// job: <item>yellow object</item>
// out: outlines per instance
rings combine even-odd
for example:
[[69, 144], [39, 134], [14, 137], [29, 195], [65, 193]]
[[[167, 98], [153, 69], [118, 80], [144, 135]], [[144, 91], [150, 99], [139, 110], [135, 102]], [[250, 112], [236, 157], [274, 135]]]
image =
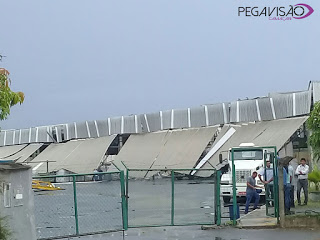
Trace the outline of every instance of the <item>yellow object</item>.
[[63, 188], [57, 187], [53, 184], [50, 182], [41, 181], [37, 180], [32, 180], [32, 189], [41, 191], [42, 190], [46, 190], [50, 191], [57, 190], [64, 190]]

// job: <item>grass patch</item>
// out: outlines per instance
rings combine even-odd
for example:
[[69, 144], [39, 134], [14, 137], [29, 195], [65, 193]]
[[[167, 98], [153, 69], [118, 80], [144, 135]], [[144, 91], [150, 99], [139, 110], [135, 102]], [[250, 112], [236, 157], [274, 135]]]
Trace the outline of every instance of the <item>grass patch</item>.
[[[295, 204], [296, 208], [300, 208], [298, 209], [303, 208], [307, 209], [310, 208], [319, 208], [320, 211], [320, 201], [315, 201], [309, 200], [307, 205], [303, 205], [299, 206], [297, 201], [296, 199]], [[303, 197], [301, 200], [302, 204], [304, 201]]]
[[2, 217], [0, 217], [0, 239], [3, 240], [9, 240], [9, 238], [11, 235], [11, 233], [6, 224], [6, 218]]

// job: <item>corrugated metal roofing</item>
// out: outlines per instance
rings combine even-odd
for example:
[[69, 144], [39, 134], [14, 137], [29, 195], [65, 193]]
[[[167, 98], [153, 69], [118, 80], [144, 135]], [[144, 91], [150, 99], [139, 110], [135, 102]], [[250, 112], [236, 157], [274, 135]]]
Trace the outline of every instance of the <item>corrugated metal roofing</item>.
[[[103, 137], [93, 139], [77, 140], [72, 140], [65, 143], [51, 143], [48, 147], [29, 163], [33, 168], [37, 167], [36, 171], [39, 173], [43, 173], [46, 172], [46, 161], [54, 161], [49, 163], [49, 172], [56, 171], [61, 169], [65, 169], [75, 173], [82, 173], [93, 172], [94, 169], [97, 168], [102, 159], [105, 154], [107, 149], [114, 139], [115, 135]], [[38, 162], [44, 162], [42, 164]]]
[[310, 91], [306, 91], [302, 92], [299, 92], [295, 93], [295, 115], [298, 116], [309, 114], [311, 109], [311, 100], [312, 92]]
[[275, 119], [275, 115], [273, 115], [273, 107], [271, 103], [272, 102], [270, 98], [266, 97], [264, 98], [259, 98], [257, 99], [258, 103], [259, 110], [260, 116], [262, 121], [267, 120], [273, 120]]
[[18, 170], [22, 169], [25, 170], [30, 168], [30, 166], [22, 164], [14, 163], [1, 163], [0, 161], [0, 171], [7, 170]]
[[[285, 144], [299, 127], [306, 121], [308, 117], [295, 117], [297, 118], [284, 119], [251, 123], [244, 125], [225, 125], [224, 129], [233, 127], [236, 131], [230, 139], [213, 155], [209, 161], [211, 165], [216, 166], [219, 162], [219, 154], [223, 152], [224, 158], [227, 158], [227, 151], [232, 147], [236, 147], [243, 143], [253, 143], [257, 146], [276, 146], [279, 151]], [[215, 142], [216, 142], [224, 135], [220, 134], [219, 135]]]
[[188, 114], [188, 109], [176, 109], [178, 110], [174, 110], [174, 117], [173, 124], [175, 128], [185, 128], [189, 127]]
[[219, 125], [217, 124], [229, 123], [230, 121], [229, 117], [230, 119], [228, 108], [228, 103], [220, 103], [218, 104], [206, 105], [208, 113], [208, 123], [210, 126]]
[[199, 107], [196, 107], [190, 108], [191, 117], [190, 115], [191, 123], [191, 127], [200, 127], [207, 126], [206, 119], [205, 107], [203, 106]]
[[13, 155], [20, 151], [28, 145], [25, 144], [21, 144], [23, 145], [18, 145], [6, 146], [0, 147], [0, 159], [4, 159]]
[[160, 152], [151, 168], [152, 169], [161, 168], [159, 169], [168, 168], [183, 168], [188, 169], [193, 168], [208, 144], [211, 140], [219, 127], [206, 127], [204, 128], [188, 129], [171, 131], [165, 144]]
[[17, 130], [0, 131], [0, 146], [5, 146], [18, 144], [41, 142], [63, 142], [67, 140], [74, 139], [93, 138], [115, 134], [146, 133], [172, 129], [193, 128], [209, 126], [213, 126], [221, 124], [260, 121], [287, 118], [309, 114], [311, 109], [311, 101], [312, 95], [314, 101], [320, 101], [320, 82], [310, 82], [308, 91], [293, 92], [287, 93], [273, 93], [266, 97], [236, 101], [229, 103], [208, 104], [196, 107], [181, 109], [174, 109], [145, 114], [113, 117], [104, 120], [79, 122]]
[[11, 160], [21, 163], [25, 161], [34, 153], [44, 144], [41, 143], [33, 143], [35, 144], [30, 144], [26, 146], [22, 149], [14, 154], [3, 159], [9, 160]]
[[114, 163], [123, 170], [124, 168], [120, 161], [123, 161], [128, 168], [150, 168], [153, 163], [159, 154], [163, 147], [167, 141], [171, 131], [162, 131], [161, 132], [138, 134], [130, 135], [130, 136], [116, 157]]
[[309, 90], [312, 91], [313, 99], [313, 101], [314, 103], [320, 101], [320, 81], [311, 81], [309, 84]]
[[294, 105], [293, 100], [293, 95], [291, 94], [279, 94], [272, 97], [275, 111], [276, 119], [278, 119], [290, 117], [294, 116], [293, 113], [293, 109]]
[[[136, 168], [151, 169], [162, 168], [160, 169], [169, 168], [193, 168], [204, 150], [216, 132], [218, 127], [204, 127], [206, 128], [201, 128], [177, 130], [173, 130], [151, 133], [135, 135], [131, 135], [119, 153], [116, 157], [115, 163], [118, 167], [123, 168], [121, 161], [123, 161], [128, 168]], [[131, 176], [139, 177], [143, 177], [148, 174], [145, 172], [131, 172]]]
[[[167, 111], [162, 111], [162, 113], [161, 117], [159, 113], [160, 119], [160, 124], [162, 121], [162, 129], [168, 129], [173, 128], [172, 123], [172, 110], [165, 110]], [[160, 126], [161, 128], [161, 125]]]

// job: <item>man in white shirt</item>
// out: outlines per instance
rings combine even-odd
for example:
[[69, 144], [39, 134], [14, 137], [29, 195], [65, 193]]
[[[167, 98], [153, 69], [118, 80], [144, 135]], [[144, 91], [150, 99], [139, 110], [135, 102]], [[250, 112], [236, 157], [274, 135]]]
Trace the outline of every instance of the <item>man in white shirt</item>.
[[[271, 166], [270, 161], [266, 161], [266, 168], [261, 168], [259, 171], [258, 178], [259, 176], [260, 181], [264, 183], [265, 184], [266, 196], [268, 198], [272, 198], [273, 200], [273, 168], [271, 168]], [[263, 176], [263, 180], [262, 178]], [[272, 203], [271, 205], [273, 205]]]
[[304, 205], [307, 205], [308, 199], [308, 179], [309, 167], [306, 163], [306, 159], [305, 158], [301, 158], [300, 164], [297, 168], [295, 172], [296, 175], [298, 175], [297, 190], [297, 195], [298, 205], [301, 205], [301, 198], [300, 200], [301, 189], [303, 188], [305, 198], [304, 203]]

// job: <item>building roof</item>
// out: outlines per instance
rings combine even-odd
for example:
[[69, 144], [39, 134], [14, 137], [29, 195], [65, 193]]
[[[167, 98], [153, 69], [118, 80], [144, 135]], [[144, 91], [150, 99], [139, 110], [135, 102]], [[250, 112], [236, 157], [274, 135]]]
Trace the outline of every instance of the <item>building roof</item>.
[[[0, 158], [4, 160], [10, 160], [14, 161], [18, 163], [21, 163], [25, 161], [43, 145], [42, 143], [34, 143], [32, 144], [25, 144], [21, 145], [5, 146], [0, 148], [0, 152], [3, 156], [5, 152], [6, 153], [10, 153], [8, 152], [12, 153], [8, 155], [8, 154], [4, 157]], [[11, 151], [15, 148], [16, 152], [13, 153], [13, 151]]]
[[22, 164], [11, 162], [4, 162], [0, 161], [0, 171], [9, 170], [19, 170], [21, 169], [25, 170], [30, 168], [30, 166]]
[[129, 168], [135, 168], [150, 169], [150, 172], [131, 172], [129, 176], [140, 177], [147, 177], [152, 175], [152, 169], [172, 169], [176, 168], [185, 169], [192, 169], [211, 140], [217, 131], [218, 127], [206, 127], [200, 128], [174, 130], [170, 130], [152, 133], [131, 135], [115, 159], [115, 163], [118, 167], [122, 167], [121, 160]]
[[311, 109], [312, 97], [314, 102], [320, 100], [320, 82], [311, 82], [308, 90], [284, 93], [273, 93], [266, 97], [211, 104], [181, 109], [173, 109], [149, 113], [144, 113], [126, 116], [112, 117], [101, 120], [76, 122], [46, 126], [34, 127], [26, 129], [12, 130], [4, 130], [0, 131], [0, 146], [5, 146], [29, 143], [62, 142], [73, 139], [95, 138], [117, 134], [125, 134], [155, 132], [165, 130], [187, 128], [195, 128], [213, 126], [221, 124], [251, 122], [252, 121], [264, 121], [288, 118], [308, 115]]
[[15, 145], [0, 147], [0, 159], [10, 158], [8, 157], [12, 156], [17, 153], [23, 149], [27, 146], [27, 144], [24, 144], [20, 145]]
[[[276, 146], [278, 152], [285, 146], [287, 142], [290, 138], [300, 126], [304, 124], [308, 117], [295, 117], [297, 118], [282, 119], [278, 120], [258, 122], [241, 125], [242, 124], [232, 125], [228, 124], [223, 127], [224, 132], [228, 129], [233, 128], [235, 129], [235, 133], [210, 157], [208, 161], [210, 164], [207, 163], [203, 165], [203, 168], [213, 168], [211, 167], [219, 165], [219, 154], [222, 153], [224, 159], [226, 159], [228, 150], [233, 147], [238, 147], [242, 143], [253, 143], [257, 146]], [[224, 134], [219, 134], [214, 144], [217, 144], [221, 138], [223, 138]]]
[[98, 167], [104, 156], [109, 146], [115, 138], [115, 134], [111, 136], [103, 137], [91, 139], [73, 140], [69, 141], [65, 143], [52, 143], [35, 158], [31, 162], [27, 163], [32, 166], [34, 171], [41, 173], [47, 173], [47, 160], [49, 165], [49, 172], [56, 171], [61, 169], [65, 169], [72, 172], [79, 173], [84, 173], [91, 172]]

